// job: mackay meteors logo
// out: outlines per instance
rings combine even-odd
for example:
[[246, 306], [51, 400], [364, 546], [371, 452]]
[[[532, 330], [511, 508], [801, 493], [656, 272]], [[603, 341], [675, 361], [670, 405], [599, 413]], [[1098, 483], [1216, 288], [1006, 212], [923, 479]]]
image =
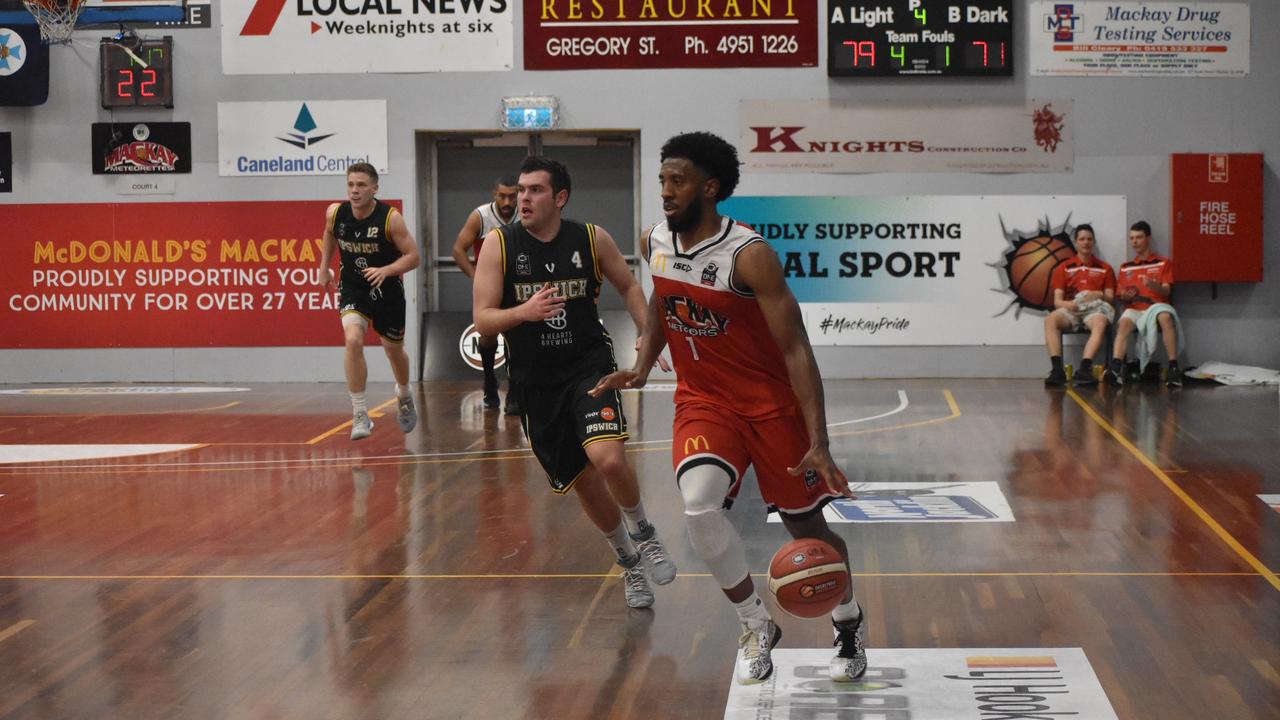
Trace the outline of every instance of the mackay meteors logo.
[[726, 333], [729, 322], [728, 318], [702, 306], [691, 298], [680, 296], [665, 296], [663, 302], [668, 326], [672, 329], [692, 336], [713, 337]]

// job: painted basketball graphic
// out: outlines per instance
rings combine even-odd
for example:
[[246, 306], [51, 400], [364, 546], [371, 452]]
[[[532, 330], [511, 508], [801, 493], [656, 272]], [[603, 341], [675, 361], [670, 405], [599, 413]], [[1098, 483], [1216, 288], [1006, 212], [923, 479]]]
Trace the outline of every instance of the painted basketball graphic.
[[1013, 307], [1017, 318], [1023, 309], [1049, 312], [1053, 310], [1052, 276], [1056, 268], [1074, 257], [1076, 253], [1072, 237], [1074, 226], [1069, 217], [1056, 226], [1047, 217], [1032, 230], [1009, 229], [1001, 217], [1001, 229], [1007, 244], [1001, 260], [988, 265], [999, 272], [1005, 292], [1013, 298], [1000, 316]]
[[1053, 303], [1052, 274], [1059, 265], [1075, 256], [1074, 248], [1065, 232], [1055, 235], [1041, 235], [1022, 239], [1005, 255], [1006, 263], [1005, 267], [1010, 290], [1016, 296], [1018, 303], [1024, 307], [1052, 311]]

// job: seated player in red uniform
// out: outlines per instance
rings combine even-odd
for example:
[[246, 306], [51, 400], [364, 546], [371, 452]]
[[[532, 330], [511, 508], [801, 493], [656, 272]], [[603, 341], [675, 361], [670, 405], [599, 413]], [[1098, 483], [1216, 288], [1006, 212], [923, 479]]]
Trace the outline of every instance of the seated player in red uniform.
[[1117, 385], [1123, 384], [1124, 364], [1130, 335], [1136, 330], [1139, 334], [1138, 353], [1141, 364], [1145, 366], [1158, 336], [1162, 338], [1169, 364], [1165, 383], [1172, 387], [1181, 386], [1182, 382], [1178, 360], [1179, 342], [1181, 335], [1177, 313], [1169, 303], [1174, 280], [1172, 259], [1151, 252], [1151, 227], [1146, 221], [1138, 221], [1131, 226], [1128, 237], [1135, 254], [1135, 259], [1122, 263], [1118, 274], [1117, 297], [1126, 306], [1117, 325], [1112, 362], [1106, 376], [1108, 381]]
[[1097, 385], [1093, 372], [1093, 358], [1104, 343], [1106, 330], [1114, 318], [1113, 304], [1116, 285], [1114, 268], [1094, 254], [1096, 243], [1093, 227], [1085, 223], [1075, 228], [1074, 237], [1076, 257], [1055, 267], [1051, 281], [1054, 293], [1054, 310], [1045, 319], [1045, 339], [1052, 366], [1044, 384], [1051, 386], [1065, 385], [1067, 380], [1062, 361], [1062, 335], [1064, 331], [1076, 331], [1087, 328], [1091, 334], [1085, 345], [1081, 366], [1074, 379], [1076, 385]]
[[[682, 494], [691, 543], [737, 611], [742, 625], [737, 676], [741, 683], [762, 683], [772, 672], [771, 650], [782, 635], [755, 591], [740, 536], [726, 516], [749, 467], [754, 467], [762, 496], [793, 537], [822, 539], [836, 548], [849, 564], [846, 543], [829, 528], [821, 510], [833, 499], [850, 493], [847, 480], [830, 455], [822, 383], [797, 303], [773, 249], [754, 230], [719, 214], [717, 204], [731, 195], [740, 178], [737, 150], [720, 137], [702, 131], [674, 136], [662, 148], [659, 180], [666, 219], [641, 234], [640, 249], [652, 272], [655, 285], [635, 368], [610, 374], [592, 392], [642, 387], [663, 346], [668, 346], [678, 376], [673, 448], [675, 475]], [[845, 682], [861, 678], [866, 668], [861, 609], [850, 591], [832, 614], [838, 651], [830, 666], [832, 679]]]

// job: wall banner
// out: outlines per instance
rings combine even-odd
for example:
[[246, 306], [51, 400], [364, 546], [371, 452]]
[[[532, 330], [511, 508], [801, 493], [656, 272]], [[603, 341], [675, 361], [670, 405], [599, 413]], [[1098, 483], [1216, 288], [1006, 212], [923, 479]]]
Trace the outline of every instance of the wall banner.
[[1246, 76], [1249, 71], [1250, 35], [1250, 7], [1244, 3], [1103, 2], [1096, 0], [1063, 3], [1038, 0], [1029, 9], [1030, 62], [1032, 75], [1083, 76]]
[[221, 1], [223, 74], [322, 74], [496, 71], [511, 70], [513, 53], [513, 3], [509, 0], [448, 0], [426, 2], [422, 0], [379, 0], [372, 2], [337, 2], [333, 0], [225, 0]]
[[0, 132], [0, 193], [10, 193], [13, 189], [12, 169], [13, 165], [12, 144], [12, 136], [10, 132]]
[[1053, 304], [1049, 281], [1053, 268], [1075, 255], [1071, 235], [1076, 225], [1089, 222], [1095, 229], [1099, 256], [1116, 267], [1126, 256], [1126, 198], [1117, 196], [733, 197], [719, 205], [721, 213], [753, 226], [777, 251], [790, 287], [801, 305], [808, 334], [814, 345], [1042, 345], [1044, 314]]
[[578, 0], [540, 0], [524, 2], [524, 64], [526, 70], [550, 70], [764, 67], [811, 67], [817, 64], [817, 4], [812, 2], [707, 3], [703, 2], [657, 3], [631, 0], [582, 2]]
[[359, 162], [370, 162], [381, 174], [387, 172], [387, 116], [385, 100], [337, 101], [218, 102], [219, 176], [345, 175], [348, 166]]
[[8, 206], [5, 214], [14, 242], [7, 262], [0, 266], [0, 285], [6, 289], [0, 301], [0, 348], [147, 348], [341, 345], [336, 292], [316, 285], [327, 201], [258, 202], [75, 204], [29, 204]]
[[93, 123], [91, 131], [92, 165], [94, 174], [191, 173], [191, 125], [187, 122], [129, 122], [125, 123]]
[[1072, 170], [1074, 118], [1070, 99], [1034, 99], [1010, 103], [904, 102], [878, 104], [823, 100], [803, 101], [745, 100], [740, 103], [740, 154], [748, 170], [763, 172], [816, 172], [841, 173], [906, 172], [1064, 172]]

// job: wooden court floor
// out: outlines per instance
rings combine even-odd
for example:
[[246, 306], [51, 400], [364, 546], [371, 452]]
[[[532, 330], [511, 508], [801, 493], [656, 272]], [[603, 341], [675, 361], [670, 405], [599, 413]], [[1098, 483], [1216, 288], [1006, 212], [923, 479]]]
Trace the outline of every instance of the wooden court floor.
[[[649, 611], [627, 610], [609, 550], [571, 498], [554, 496], [522, 442], [518, 421], [482, 410], [477, 384], [433, 383], [416, 387], [424, 421], [406, 437], [388, 411], [365, 442], [347, 440], [349, 405], [339, 384], [254, 385], [242, 392], [81, 394], [42, 388], [35, 394], [0, 394], [0, 563], [0, 719], [205, 718], [723, 718], [736, 648], [736, 618], [689, 547], [670, 467], [671, 392], [661, 388], [624, 396], [633, 435], [629, 456], [640, 476], [646, 505], [682, 571]], [[1276, 389], [1200, 386], [1051, 391], [1031, 380], [830, 381], [826, 384], [834, 452], [853, 482], [871, 496], [885, 483], [994, 483], [1007, 500], [1014, 522], [884, 522], [835, 525], [850, 543], [857, 592], [869, 618], [871, 662], [883, 648], [1083, 648], [1118, 718], [1280, 718], [1280, 513], [1258, 495], [1280, 495], [1280, 406]], [[759, 495], [749, 484], [730, 516], [745, 537], [753, 572], [787, 539], [780, 525], [766, 523]], [[33, 453], [112, 444], [193, 445], [154, 454], [18, 463]], [[781, 618], [784, 648], [828, 648], [830, 623]], [[370, 389], [371, 406], [391, 398], [389, 385]]]

